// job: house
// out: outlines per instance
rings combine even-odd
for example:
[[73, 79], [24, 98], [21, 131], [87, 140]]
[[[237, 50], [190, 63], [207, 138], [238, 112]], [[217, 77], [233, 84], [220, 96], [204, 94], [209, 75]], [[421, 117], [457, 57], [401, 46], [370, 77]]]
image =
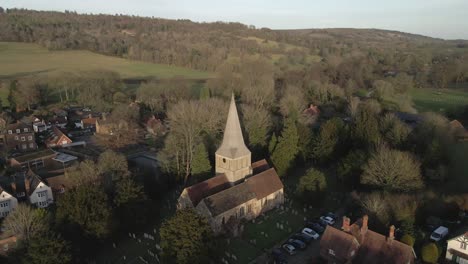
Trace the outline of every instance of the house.
[[123, 120], [109, 120], [107, 119], [105, 114], [103, 114], [102, 119], [98, 119], [96, 122], [96, 132], [97, 134], [106, 135], [113, 135], [117, 132], [119, 131], [126, 130], [125, 131], [129, 129], [129, 124], [127, 121]]
[[12, 188], [15, 192], [17, 198], [21, 198], [25, 195], [30, 204], [34, 205], [40, 208], [44, 208], [55, 202], [54, 201], [52, 190], [40, 177], [31, 170], [26, 171], [28, 172], [17, 172], [13, 177]]
[[45, 142], [48, 148], [59, 147], [65, 146], [72, 143], [72, 140], [66, 135], [57, 127], [56, 126], [52, 126], [52, 130], [48, 133], [47, 138]]
[[166, 132], [166, 128], [161, 120], [157, 118], [154, 115], [149, 118], [145, 124], [146, 130], [149, 134], [157, 136], [158, 135], [164, 135]]
[[25, 152], [35, 150], [37, 149], [37, 145], [35, 139], [35, 135], [32, 126], [21, 122], [16, 123], [7, 125], [5, 133], [5, 141], [6, 145], [9, 150], [15, 150]]
[[95, 132], [96, 128], [96, 124], [98, 119], [91, 116], [84, 118], [79, 121], [81, 122], [75, 122], [75, 127], [83, 129], [91, 129], [91, 131]]
[[53, 162], [53, 158], [57, 156], [56, 152], [50, 149], [46, 149], [44, 150], [38, 151], [31, 153], [26, 154], [19, 156], [10, 158], [9, 163], [12, 168], [19, 169], [26, 169], [33, 168], [35, 169], [47, 166], [47, 164]]
[[50, 118], [45, 118], [39, 121], [35, 122], [33, 122], [33, 128], [36, 133], [41, 132], [47, 131], [53, 127], [58, 127], [63, 129], [67, 126], [68, 121], [66, 116], [54, 116]]
[[446, 261], [451, 261], [451, 263], [460, 263], [467, 264], [468, 262], [468, 251], [467, 247], [468, 243], [468, 231], [463, 234], [448, 240], [447, 241]]
[[412, 247], [396, 240], [394, 235], [395, 227], [391, 226], [387, 237], [373, 231], [368, 228], [368, 216], [365, 216], [351, 225], [350, 219], [344, 216], [342, 230], [339, 230], [329, 225], [322, 236], [320, 243], [320, 256], [329, 263], [370, 263], [393, 264], [411, 264], [415, 262], [416, 256]]
[[18, 201], [13, 195], [6, 190], [1, 187], [0, 188], [0, 219], [5, 217], [12, 211], [16, 208]]
[[193, 208], [199, 213], [207, 218], [214, 232], [218, 234], [228, 230], [235, 226], [242, 220], [250, 220], [269, 210], [279, 206], [284, 202], [283, 185], [274, 168], [270, 168], [265, 159], [251, 164], [251, 153], [244, 142], [234, 97], [232, 96], [222, 144], [215, 153], [215, 166], [216, 176], [191, 186], [184, 189], [178, 200], [178, 208]]

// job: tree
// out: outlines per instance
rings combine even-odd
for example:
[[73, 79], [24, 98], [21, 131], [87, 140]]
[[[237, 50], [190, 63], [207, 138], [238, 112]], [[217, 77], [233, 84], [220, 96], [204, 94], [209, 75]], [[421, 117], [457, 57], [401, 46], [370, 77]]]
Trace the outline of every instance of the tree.
[[415, 241], [414, 237], [413, 237], [410, 235], [406, 234], [402, 236], [401, 241], [403, 243], [408, 245], [412, 247], [414, 246]]
[[313, 168], [310, 168], [306, 173], [305, 175], [301, 177], [297, 186], [297, 192], [302, 195], [308, 194], [319, 193], [323, 192], [326, 189], [327, 185], [326, 179], [324, 174], [320, 171]]
[[345, 134], [344, 132], [345, 126], [341, 118], [333, 118], [333, 119], [326, 121], [320, 128], [318, 135], [313, 139], [312, 148], [312, 154], [314, 158], [321, 162], [327, 161], [333, 158], [341, 144], [347, 141], [343, 138]]
[[363, 145], [367, 147], [371, 147], [377, 145], [380, 141], [380, 135], [379, 126], [378, 122], [377, 115], [368, 104], [361, 104], [362, 107], [359, 110], [352, 126], [351, 133], [354, 143], [359, 146]]
[[24, 256], [25, 263], [42, 264], [62, 264], [71, 263], [72, 259], [71, 252], [70, 243], [60, 237], [60, 235], [57, 235], [49, 231], [42, 234], [34, 236], [27, 245], [25, 257]]
[[408, 191], [422, 188], [424, 184], [423, 183], [420, 170], [420, 163], [414, 159], [414, 157], [409, 153], [391, 149], [381, 145], [371, 157], [363, 169], [364, 173], [361, 177], [361, 183], [370, 185], [388, 190], [404, 191]]
[[109, 232], [109, 226], [111, 214], [108, 204], [108, 198], [99, 185], [82, 185], [65, 193], [57, 202], [57, 209], [56, 216], [58, 221], [61, 222], [75, 224], [79, 225], [86, 234], [92, 236], [99, 238], [106, 236]]
[[133, 202], [145, 199], [145, 195], [143, 191], [143, 186], [139, 185], [130, 177], [126, 177], [121, 179], [117, 182], [116, 187], [114, 199], [114, 204], [118, 207]]
[[184, 209], [176, 212], [174, 216], [164, 222], [159, 230], [161, 239], [161, 249], [162, 247], [164, 257], [171, 259], [180, 264], [191, 263], [206, 263], [203, 258], [206, 256], [209, 249], [209, 244], [212, 237], [211, 229], [205, 218], [199, 215], [191, 209]]
[[47, 216], [47, 212], [42, 209], [37, 209], [33, 208], [26, 204], [20, 203], [4, 220], [2, 224], [4, 231], [8, 233], [15, 234], [20, 240], [29, 241], [33, 237], [38, 234], [48, 229]]
[[265, 147], [267, 143], [268, 134], [271, 128], [272, 119], [270, 113], [265, 108], [244, 104], [242, 104], [241, 107], [243, 126], [246, 132], [246, 136], [248, 144], [253, 150], [259, 150]]
[[380, 130], [383, 138], [390, 146], [397, 147], [402, 147], [407, 140], [410, 133], [410, 128], [404, 123], [399, 120], [394, 114], [388, 113], [381, 119], [380, 124]]
[[208, 157], [208, 153], [204, 144], [202, 143], [198, 143], [194, 149], [194, 153], [193, 158], [191, 172], [192, 176], [199, 180], [202, 180], [209, 176], [211, 172], [211, 165]]
[[117, 153], [111, 150], [108, 150], [100, 154], [97, 165], [101, 179], [102, 179], [106, 187], [112, 187], [112, 182], [116, 181], [125, 177], [128, 177], [130, 173], [128, 170], [128, 165], [126, 157], [123, 154]]
[[[337, 169], [337, 173], [341, 180], [346, 183], [351, 183], [352, 186], [355, 183], [359, 183], [359, 177], [362, 172], [362, 166], [367, 162], [368, 158], [367, 152], [359, 149], [356, 149], [349, 152], [340, 162]], [[357, 180], [356, 178], [357, 175]]]
[[283, 116], [286, 117], [298, 118], [300, 113], [305, 109], [307, 104], [305, 100], [305, 96], [302, 91], [299, 87], [289, 85], [286, 88], [283, 95], [280, 100], [280, 111]]
[[276, 144], [275, 140], [271, 140], [270, 151], [271, 149], [271, 154], [270, 158], [274, 165], [280, 176], [284, 176], [285, 174], [292, 164], [299, 150], [297, 145], [299, 140], [295, 123], [294, 119], [288, 118], [285, 120], [285, 124], [280, 137], [278, 139]]
[[422, 247], [421, 252], [422, 260], [426, 263], [437, 263], [438, 261], [439, 255], [439, 251], [436, 244], [434, 243], [427, 243]]

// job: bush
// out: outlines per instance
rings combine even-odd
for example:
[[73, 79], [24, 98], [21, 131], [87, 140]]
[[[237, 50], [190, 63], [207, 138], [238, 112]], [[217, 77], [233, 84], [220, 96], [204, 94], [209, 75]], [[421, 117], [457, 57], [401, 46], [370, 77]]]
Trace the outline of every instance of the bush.
[[421, 251], [422, 259], [424, 262], [429, 263], [437, 263], [437, 262], [439, 255], [439, 251], [435, 243], [428, 243], [423, 246]]
[[297, 186], [297, 192], [305, 198], [309, 198], [312, 195], [316, 195], [321, 193], [326, 189], [327, 185], [326, 178], [324, 174], [320, 171], [313, 168], [312, 168], [307, 171], [306, 175], [305, 175], [301, 177]]
[[409, 246], [413, 247], [415, 242], [415, 238], [408, 234], [407, 234], [403, 235], [403, 236], [400, 241], [405, 244], [409, 245]]

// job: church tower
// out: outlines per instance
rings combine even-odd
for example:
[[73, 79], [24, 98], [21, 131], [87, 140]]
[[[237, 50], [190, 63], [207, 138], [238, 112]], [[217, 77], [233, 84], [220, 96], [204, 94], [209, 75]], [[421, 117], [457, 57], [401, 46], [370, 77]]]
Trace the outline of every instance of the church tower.
[[226, 125], [224, 132], [223, 140], [221, 145], [215, 154], [215, 167], [216, 173], [224, 173], [231, 183], [236, 183], [243, 180], [247, 176], [252, 175], [251, 160], [251, 153], [244, 143], [242, 132], [239, 119], [235, 101], [233, 93], [232, 95]]

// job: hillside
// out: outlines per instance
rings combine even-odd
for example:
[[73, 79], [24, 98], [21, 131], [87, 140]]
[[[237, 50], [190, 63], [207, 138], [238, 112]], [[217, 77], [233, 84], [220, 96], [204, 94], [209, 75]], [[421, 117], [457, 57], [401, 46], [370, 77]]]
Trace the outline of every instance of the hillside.
[[213, 75], [209, 73], [180, 67], [158, 64], [140, 62], [131, 60], [98, 54], [85, 50], [81, 50], [51, 51], [36, 44], [12, 42], [0, 42], [0, 79], [8, 79], [17, 78], [30, 75], [56, 75], [57, 73], [102, 70], [113, 71], [119, 73], [122, 78], [165, 78], [180, 77], [190, 79], [206, 79]]

